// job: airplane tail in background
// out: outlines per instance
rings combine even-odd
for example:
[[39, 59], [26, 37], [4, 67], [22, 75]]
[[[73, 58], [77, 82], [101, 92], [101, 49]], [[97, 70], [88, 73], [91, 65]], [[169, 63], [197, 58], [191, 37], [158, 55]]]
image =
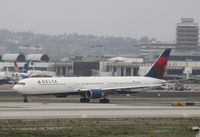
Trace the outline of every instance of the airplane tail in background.
[[169, 57], [171, 49], [165, 49], [162, 53], [157, 59], [153, 66], [151, 67], [149, 71], [145, 76], [150, 77], [161, 79], [163, 79], [164, 73], [166, 69], [168, 58], [169, 60]]
[[21, 72], [23, 73], [27, 73], [28, 72], [29, 62], [30, 61], [26, 61], [26, 62], [23, 67]]
[[26, 73], [28, 72], [29, 62], [30, 61], [25, 62], [25, 63], [21, 71], [20, 72], [19, 67], [16, 61], [17, 60], [13, 61], [14, 63], [14, 68], [15, 72], [19, 72]]
[[12, 61], [14, 62], [14, 68], [15, 72], [19, 72], [19, 67], [16, 61], [17, 60]]

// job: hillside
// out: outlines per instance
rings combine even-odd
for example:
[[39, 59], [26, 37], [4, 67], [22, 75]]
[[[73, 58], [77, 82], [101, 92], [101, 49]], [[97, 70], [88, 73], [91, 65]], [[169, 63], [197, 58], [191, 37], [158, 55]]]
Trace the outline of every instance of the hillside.
[[33, 32], [14, 32], [6, 30], [0, 30], [0, 54], [9, 53], [22, 53], [26, 54], [31, 53], [47, 53], [50, 57], [51, 59], [58, 60], [64, 57], [85, 56], [94, 56], [121, 55], [129, 55], [138, 54], [139, 52], [139, 40], [130, 38], [117, 37], [107, 36], [81, 35], [74, 33], [74, 34], [52, 35], [41, 34], [37, 34]]

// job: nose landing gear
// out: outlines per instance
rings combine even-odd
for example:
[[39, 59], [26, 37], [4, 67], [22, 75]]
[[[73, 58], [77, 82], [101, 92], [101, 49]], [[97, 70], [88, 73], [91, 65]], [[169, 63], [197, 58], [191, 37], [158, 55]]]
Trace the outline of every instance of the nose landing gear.
[[23, 95], [24, 99], [23, 100], [24, 103], [28, 103], [28, 100], [26, 95]]

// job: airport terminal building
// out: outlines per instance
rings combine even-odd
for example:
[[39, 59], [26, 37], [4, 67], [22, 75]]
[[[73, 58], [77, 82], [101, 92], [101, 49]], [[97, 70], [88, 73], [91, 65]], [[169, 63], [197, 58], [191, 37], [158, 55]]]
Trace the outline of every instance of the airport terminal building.
[[29, 70], [39, 70], [44, 71], [53, 72], [58, 76], [72, 76], [72, 63], [65, 63], [49, 62], [49, 56], [46, 54], [29, 54], [25, 56], [24, 54], [3, 54], [5, 55], [0, 55], [0, 67], [1, 71], [10, 73], [14, 73], [15, 72], [14, 67], [14, 60], [15, 62], [16, 60], [19, 67], [20, 71], [24, 65], [26, 60], [30, 61], [29, 66]]
[[[55, 73], [58, 76], [133, 76], [144, 75], [149, 69], [152, 66], [153, 62], [151, 61], [146, 62], [144, 58], [140, 57], [136, 58], [135, 56], [134, 58], [118, 57], [110, 58], [106, 60], [90, 61], [83, 61], [85, 60], [77, 61], [55, 62], [49, 62], [49, 58], [47, 54], [35, 54], [25, 56], [22, 54], [4, 54], [1, 58], [0, 63], [1, 71], [10, 72], [14, 72], [14, 65], [13, 60], [17, 60], [19, 68], [23, 67], [25, 60], [29, 60], [30, 62], [29, 69], [32, 70], [50, 71]], [[167, 71], [166, 75], [177, 76], [175, 75], [184, 76], [188, 75], [194, 77], [200, 76], [200, 55], [187, 55], [178, 54], [174, 55], [172, 54], [168, 62]]]

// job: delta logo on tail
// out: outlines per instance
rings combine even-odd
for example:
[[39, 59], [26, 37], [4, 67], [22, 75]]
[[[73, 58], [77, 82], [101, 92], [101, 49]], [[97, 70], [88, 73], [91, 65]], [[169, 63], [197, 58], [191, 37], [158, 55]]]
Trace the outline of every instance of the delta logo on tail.
[[169, 60], [169, 54], [170, 56], [171, 49], [165, 49], [158, 59], [156, 61], [152, 67], [149, 71], [145, 76], [150, 77], [161, 79], [163, 79], [164, 74], [166, 69], [168, 58]]
[[24, 73], [28, 73], [29, 65], [29, 61], [26, 61], [26, 62], [23, 67], [21, 71]]

